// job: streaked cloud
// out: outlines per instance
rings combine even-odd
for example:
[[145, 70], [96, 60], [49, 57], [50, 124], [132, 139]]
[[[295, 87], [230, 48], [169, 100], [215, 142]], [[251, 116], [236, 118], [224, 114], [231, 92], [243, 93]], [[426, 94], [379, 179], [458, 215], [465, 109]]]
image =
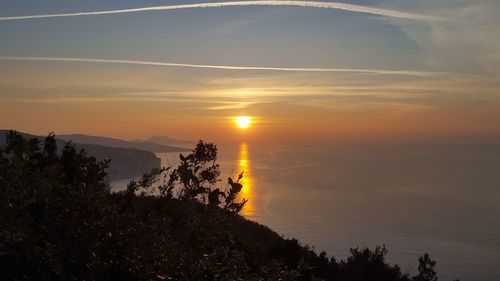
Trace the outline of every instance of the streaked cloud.
[[60, 62], [100, 63], [138, 65], [154, 66], [177, 67], [181, 67], [207, 69], [231, 70], [248, 71], [271, 71], [294, 72], [329, 72], [352, 73], [388, 75], [400, 75], [411, 76], [432, 77], [448, 74], [443, 72], [435, 72], [412, 70], [396, 70], [349, 68], [325, 68], [285, 67], [263, 66], [241, 66], [221, 65], [189, 64], [169, 62], [146, 61], [138, 60], [125, 60], [107, 59], [85, 58], [51, 57], [36, 57], [4, 56], [0, 56], [0, 60], [17, 61], [37, 61]]
[[422, 50], [427, 64], [435, 69], [447, 71], [466, 71], [500, 78], [500, 37], [496, 35], [500, 33], [500, 22], [498, 16], [500, 12], [500, 2], [487, 0], [470, 1], [466, 0], [422, 0], [414, 2], [419, 6], [418, 10], [427, 13], [437, 14], [453, 21], [434, 21], [424, 25], [415, 25], [401, 20], [396, 23]]
[[68, 13], [48, 14], [31, 15], [9, 16], [0, 17], [0, 21], [32, 19], [66, 17], [117, 14], [175, 10], [188, 9], [211, 8], [236, 7], [257, 6], [279, 6], [298, 7], [341, 10], [351, 12], [375, 15], [394, 18], [400, 18], [414, 20], [434, 20], [438, 19], [437, 17], [400, 11], [396, 10], [337, 2], [300, 1], [242, 1], [220, 2], [199, 3], [191, 4], [167, 5], [121, 9], [98, 11]]

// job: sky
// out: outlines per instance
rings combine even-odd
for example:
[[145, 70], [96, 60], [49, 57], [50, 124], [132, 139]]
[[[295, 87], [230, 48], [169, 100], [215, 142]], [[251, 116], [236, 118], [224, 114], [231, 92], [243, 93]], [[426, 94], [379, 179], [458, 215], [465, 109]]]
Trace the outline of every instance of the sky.
[[[146, 138], [152, 135], [166, 135], [185, 139], [271, 141], [384, 142], [483, 142], [500, 141], [500, 2], [496, 0], [430, 0], [314, 1], [265, 1], [215, 2], [154, 0], [0, 0], [0, 128], [13, 129], [38, 134], [82, 133], [131, 139]], [[234, 125], [234, 116], [252, 116], [253, 124], [243, 131]]]

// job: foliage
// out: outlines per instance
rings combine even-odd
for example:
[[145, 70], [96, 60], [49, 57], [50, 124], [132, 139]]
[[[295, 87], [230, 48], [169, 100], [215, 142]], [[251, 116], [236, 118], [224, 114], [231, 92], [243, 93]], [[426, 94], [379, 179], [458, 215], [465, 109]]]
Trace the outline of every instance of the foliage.
[[[244, 199], [240, 202], [235, 202], [243, 186], [240, 183], [244, 173], [239, 175], [236, 181], [229, 177], [227, 183], [229, 187], [225, 192], [215, 186], [220, 176], [219, 164], [216, 164], [217, 148], [214, 144], [208, 144], [200, 141], [189, 155], [185, 156], [180, 154], [180, 164], [167, 175], [171, 168], [155, 169], [150, 173], [143, 176], [139, 182], [133, 181], [128, 186], [127, 193], [156, 194], [150, 189], [155, 187], [159, 191], [160, 197], [169, 199], [173, 198], [173, 194], [176, 187], [179, 192], [177, 199], [187, 202], [195, 202], [207, 205], [212, 208], [220, 207], [225, 210], [236, 214], [240, 212], [248, 200]], [[162, 182], [156, 186], [155, 185], [158, 181]], [[163, 181], [159, 178], [163, 176]]]
[[419, 274], [411, 279], [414, 281], [437, 281], [437, 276], [435, 271], [434, 268], [436, 264], [436, 261], [431, 260], [428, 254], [426, 253], [425, 252], [424, 256], [419, 257], [418, 262], [419, 260], [419, 264], [418, 268]]
[[244, 219], [239, 214], [247, 200], [238, 201], [242, 174], [235, 180], [229, 178], [225, 187], [218, 187], [220, 172], [216, 163], [217, 147], [200, 141], [189, 155], [180, 155], [180, 164], [174, 168], [154, 169], [140, 179], [131, 181], [123, 192], [110, 193], [105, 178], [109, 161], [98, 161], [81, 150], [77, 151], [70, 142], [58, 151], [54, 135], [50, 134], [43, 143], [36, 139], [26, 139], [14, 132], [7, 135], [7, 146], [0, 151], [0, 269], [0, 280], [343, 280], [371, 280], [432, 281], [437, 280], [434, 270], [435, 263], [426, 255], [420, 258], [419, 275], [410, 279], [396, 266], [389, 266], [383, 259], [387, 252], [385, 248], [351, 250], [351, 258], [338, 262], [323, 252], [318, 255], [307, 246], [302, 246], [296, 239], [284, 239], [267, 227]]

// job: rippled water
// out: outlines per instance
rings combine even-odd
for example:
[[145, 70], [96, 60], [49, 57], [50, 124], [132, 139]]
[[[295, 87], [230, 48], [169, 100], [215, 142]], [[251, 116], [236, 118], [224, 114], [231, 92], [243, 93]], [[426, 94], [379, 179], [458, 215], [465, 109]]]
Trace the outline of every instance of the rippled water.
[[[254, 145], [249, 142], [233, 145], [219, 145], [219, 160], [224, 178], [245, 171], [243, 197], [250, 199], [243, 214], [251, 219], [267, 225], [286, 237], [294, 237], [320, 251], [324, 250], [338, 259], [347, 257], [350, 247], [386, 245], [389, 250], [389, 261], [400, 265], [404, 271], [415, 273], [417, 269], [417, 257], [426, 251], [438, 262], [437, 269], [441, 280], [500, 280], [500, 146], [455, 145], [451, 146], [332, 146]], [[164, 163], [174, 163], [178, 154], [160, 154]]]

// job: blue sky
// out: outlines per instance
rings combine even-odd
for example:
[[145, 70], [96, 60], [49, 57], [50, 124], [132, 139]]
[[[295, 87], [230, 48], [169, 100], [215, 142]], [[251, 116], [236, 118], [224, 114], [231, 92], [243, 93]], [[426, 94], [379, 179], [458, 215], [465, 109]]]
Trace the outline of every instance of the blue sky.
[[[500, 38], [500, 5], [499, 1], [427, 0], [403, 1], [343, 1], [351, 4], [417, 15], [417, 18], [400, 18], [334, 9], [258, 6], [192, 9], [86, 16], [13, 20], [0, 20], [0, 57], [43, 57], [154, 61], [189, 64], [305, 68], [330, 68], [399, 71], [407, 73], [393, 74], [341, 72], [291, 72], [283, 71], [202, 69], [107, 63], [97, 63], [0, 60], [0, 98], [3, 108], [0, 125], [42, 133], [51, 130], [58, 132], [78, 131], [132, 138], [156, 134], [159, 130], [174, 131], [184, 137], [216, 137], [212, 132], [228, 128], [227, 117], [244, 114], [254, 116], [262, 125], [254, 134], [256, 139], [309, 136], [320, 139], [406, 139], [415, 137], [498, 136], [500, 126], [487, 121], [499, 115], [499, 84]], [[4, 1], [0, 2], [0, 17], [70, 13], [123, 9], [188, 3], [179, 1], [72, 1]], [[129, 117], [134, 126], [115, 126], [122, 120]], [[83, 122], [89, 112], [95, 112], [95, 121]], [[53, 126], [36, 124], [41, 115]], [[182, 120], [183, 126], [172, 125], [168, 120]], [[141, 126], [144, 121], [150, 122], [150, 126]], [[50, 116], [55, 109], [60, 115]]]

